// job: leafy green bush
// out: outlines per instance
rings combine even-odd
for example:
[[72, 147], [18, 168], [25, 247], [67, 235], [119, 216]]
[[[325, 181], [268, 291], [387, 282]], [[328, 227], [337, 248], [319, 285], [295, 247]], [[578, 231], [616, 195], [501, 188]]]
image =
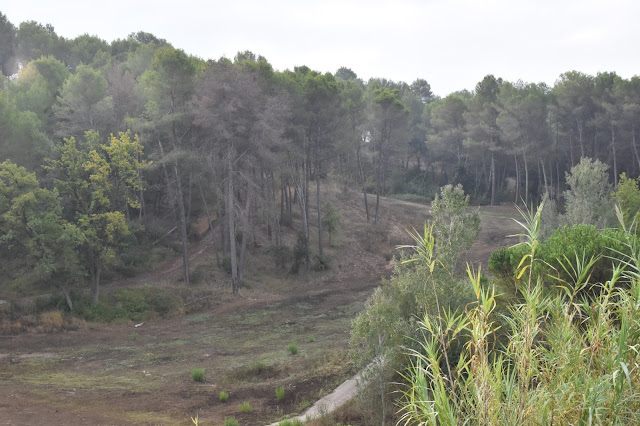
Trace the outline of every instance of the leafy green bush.
[[238, 407], [239, 411], [245, 413], [251, 413], [252, 411], [253, 410], [251, 405], [250, 402], [246, 401], [241, 403], [240, 403]]
[[293, 259], [293, 254], [291, 248], [282, 244], [278, 246], [272, 246], [268, 249], [269, 253], [273, 259], [275, 267], [285, 269], [287, 264]]
[[229, 417], [231, 418], [225, 418], [224, 422], [224, 426], [239, 426], [238, 421], [233, 417]]
[[331, 265], [331, 258], [330, 256], [325, 254], [321, 256], [319, 254], [315, 254], [313, 257], [312, 269], [316, 271], [321, 271], [330, 269]]
[[339, 232], [341, 221], [341, 216], [334, 204], [328, 201], [323, 204], [323, 212], [322, 221], [323, 229], [327, 232], [329, 237], [328, 242], [329, 246], [332, 246], [332, 237], [336, 236]]
[[[591, 282], [604, 282], [611, 273], [613, 264], [620, 262], [612, 260], [621, 254], [630, 255], [629, 250], [625, 243], [627, 237], [624, 232], [613, 229], [598, 230], [592, 225], [581, 224], [574, 226], [566, 226], [559, 228], [544, 242], [537, 245], [536, 254], [537, 261], [532, 268], [535, 279], [540, 279], [549, 288], [553, 288], [561, 281], [570, 281], [574, 274], [571, 267], [567, 267], [567, 263], [575, 264], [576, 258], [582, 262], [587, 262], [592, 258], [596, 259], [591, 270]], [[512, 283], [517, 274], [517, 269], [527, 252], [526, 246], [520, 246], [500, 248], [492, 253], [489, 260], [489, 270], [498, 276], [504, 290], [514, 289]]]
[[292, 355], [296, 355], [298, 352], [298, 348], [297, 344], [293, 343], [291, 343], [288, 345], [288, 349], [289, 351]]
[[302, 426], [303, 424], [303, 422], [299, 419], [295, 418], [297, 419], [287, 420], [285, 420], [278, 423], [278, 426]]
[[275, 393], [277, 401], [279, 401], [283, 399], [285, 395], [285, 391], [284, 386], [280, 386], [275, 389]]
[[223, 403], [224, 403], [228, 400], [229, 396], [229, 393], [225, 391], [220, 391], [219, 396], [219, 401]]
[[190, 373], [193, 380], [193, 381], [198, 382], [204, 382], [205, 374], [205, 370], [202, 368], [193, 368]]
[[91, 299], [85, 295], [73, 292], [71, 294], [75, 312], [85, 320], [97, 322], [109, 322], [123, 320], [139, 321], [151, 319], [158, 316], [166, 316], [178, 310], [181, 305], [181, 299], [165, 290], [149, 286], [133, 288], [119, 289], [112, 293], [103, 295], [97, 304], [93, 303]]

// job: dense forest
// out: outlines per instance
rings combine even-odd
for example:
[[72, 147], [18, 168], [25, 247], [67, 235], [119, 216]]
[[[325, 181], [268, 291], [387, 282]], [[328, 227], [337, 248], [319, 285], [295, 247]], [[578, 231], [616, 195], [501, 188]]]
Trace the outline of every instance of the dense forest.
[[[640, 79], [624, 80], [611, 71], [592, 76], [573, 70], [560, 75], [554, 87], [535, 83], [505, 81], [488, 74], [472, 92], [460, 91], [441, 98], [433, 94], [427, 81], [418, 79], [410, 84], [379, 78], [363, 81], [347, 67], [323, 75], [304, 66], [282, 71], [274, 70], [266, 58], [247, 51], [230, 58], [207, 61], [191, 56], [149, 33], [139, 32], [110, 43], [87, 34], [69, 40], [57, 35], [53, 27], [31, 21], [15, 26], [1, 15], [0, 61], [5, 76], [0, 94], [1, 130], [3, 242], [4, 257], [36, 262], [44, 280], [55, 274], [78, 275], [78, 269], [90, 275], [96, 299], [102, 267], [120, 254], [118, 248], [132, 225], [150, 223], [156, 218], [174, 214], [184, 256], [184, 281], [189, 283], [189, 224], [197, 212], [221, 222], [222, 252], [229, 253], [234, 292], [242, 280], [248, 241], [260, 221], [276, 247], [280, 244], [280, 226], [291, 218], [293, 206], [301, 212], [303, 241], [309, 241], [309, 221], [318, 221], [318, 255], [322, 256], [322, 213], [310, 218], [308, 204], [311, 196], [322, 206], [322, 183], [330, 178], [361, 189], [370, 221], [379, 222], [379, 195], [416, 194], [430, 197], [445, 183], [461, 184], [475, 203], [492, 205], [501, 202], [532, 203], [546, 193], [556, 200], [562, 196], [565, 174], [585, 156], [607, 163], [613, 183], [623, 171], [634, 178], [640, 171], [636, 132], [640, 122]], [[77, 253], [54, 251], [63, 238]], [[309, 268], [311, 251], [306, 242], [303, 262]], [[34, 221], [47, 230], [46, 237], [38, 236]], [[26, 193], [34, 198], [29, 207], [22, 204]], [[23, 208], [23, 217], [11, 213]]]

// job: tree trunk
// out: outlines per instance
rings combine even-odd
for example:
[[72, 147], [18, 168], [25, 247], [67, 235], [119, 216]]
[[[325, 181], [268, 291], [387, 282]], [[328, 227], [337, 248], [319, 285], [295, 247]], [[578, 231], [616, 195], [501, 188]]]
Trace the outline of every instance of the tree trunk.
[[183, 271], [184, 281], [187, 286], [190, 282], [189, 278], [189, 244], [187, 230], [187, 226], [184, 202], [180, 175], [177, 162], [177, 159], [173, 164], [176, 180], [177, 202], [178, 207], [180, 231], [182, 245], [183, 265]]
[[231, 263], [231, 267], [232, 283], [231, 281], [232, 292], [235, 296], [238, 292], [238, 274], [236, 252], [235, 225], [234, 214], [234, 196], [233, 173], [233, 159], [232, 152], [233, 148], [230, 144], [228, 151], [227, 157], [228, 165], [227, 187], [226, 214], [228, 219], [229, 239]]
[[631, 141], [634, 154], [635, 154], [636, 160], [639, 168], [640, 170], [640, 155], [639, 155], [636, 143], [636, 141], [635, 126], [632, 126], [632, 141]]
[[515, 184], [515, 204], [517, 205], [519, 201], [519, 173], [518, 160], [517, 155], [514, 155], [515, 165], [515, 171], [516, 175]]
[[525, 151], [523, 151], [523, 159], [525, 171], [525, 206], [528, 207], [529, 203], [529, 177], [527, 160]]
[[318, 239], [319, 255], [321, 257], [323, 256], [322, 233], [322, 215], [321, 208], [320, 185], [319, 160], [316, 165], [316, 191], [317, 213]]
[[490, 182], [491, 188], [491, 199], [490, 203], [492, 206], [495, 205], [496, 197], [496, 191], [495, 166], [494, 155], [492, 152], [491, 156], [490, 175], [491, 184]]
[[[184, 201], [182, 195], [182, 190], [180, 176], [176, 159], [173, 165], [176, 178], [176, 187], [175, 196], [173, 197], [174, 205], [178, 210], [178, 220], [181, 233], [181, 240], [183, 251], [183, 269], [185, 284], [189, 285], [189, 269], [188, 246], [188, 241], [186, 229], [186, 222], [184, 205]], [[163, 171], [167, 182], [167, 186], [170, 186], [170, 181], [164, 160], [165, 157], [162, 142], [158, 136], [157, 140], [159, 147], [161, 156]]]
[[98, 304], [99, 294], [99, 287], [101, 271], [101, 267], [100, 262], [94, 250], [90, 248], [89, 251], [90, 266], [89, 269], [91, 282], [92, 298], [94, 304]]
[[366, 189], [366, 183], [363, 172], [362, 167], [360, 153], [361, 146], [359, 145], [356, 152], [358, 165], [359, 177], [362, 185], [362, 189], [366, 214], [367, 224], [370, 220], [370, 216], [367, 196]]
[[548, 188], [547, 176], [545, 167], [544, 162], [545, 161], [540, 160], [540, 163], [542, 167], [542, 172], [544, 180], [544, 186], [545, 190], [544, 191], [545, 193], [549, 193]]
[[70, 312], [74, 311], [73, 310], [73, 304], [68, 291], [64, 285], [59, 285], [59, 287], [65, 299], [65, 301], [68, 307]]
[[614, 186], [617, 190], [618, 182], [618, 170], [615, 139], [615, 129], [613, 124], [612, 122], [610, 126], [611, 138], [611, 147], [613, 159], [613, 164], [614, 182]]
[[381, 189], [382, 181], [381, 183], [382, 178], [381, 173], [382, 175], [382, 159], [383, 157], [382, 152], [382, 148], [380, 148], [378, 157], [378, 161], [376, 167], [376, 200], [375, 211], [374, 224], [378, 225], [379, 221], [379, 204], [381, 192], [382, 188]]
[[579, 141], [581, 153], [581, 158], [584, 158], [585, 156], [584, 144], [583, 137], [583, 127], [581, 122], [577, 119], [576, 118], [576, 122], [578, 131]]
[[247, 184], [247, 190], [245, 207], [244, 211], [242, 215], [243, 227], [241, 244], [240, 253], [240, 258], [238, 268], [238, 284], [241, 284], [243, 280], [243, 276], [244, 268], [246, 257], [246, 247], [247, 235], [250, 230], [249, 222], [250, 223], [249, 219], [251, 204], [251, 198], [252, 198], [249, 184]]

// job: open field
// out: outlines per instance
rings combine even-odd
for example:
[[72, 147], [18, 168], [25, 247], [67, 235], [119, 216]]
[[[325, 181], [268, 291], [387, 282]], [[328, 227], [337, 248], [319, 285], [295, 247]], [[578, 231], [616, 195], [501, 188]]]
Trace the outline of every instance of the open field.
[[[247, 274], [247, 285], [236, 298], [232, 297], [221, 272], [215, 268], [215, 257], [205, 241], [193, 248], [195, 264], [206, 272], [200, 292], [211, 299], [211, 303], [196, 312], [170, 318], [153, 320], [139, 327], [134, 324], [90, 324], [78, 330], [47, 334], [31, 333], [0, 337], [0, 424], [14, 425], [41, 424], [191, 424], [190, 416], [198, 416], [201, 424], [219, 425], [228, 417], [235, 417], [241, 425], [265, 424], [303, 411], [354, 373], [348, 354], [350, 324], [382, 277], [390, 273], [395, 245], [409, 242], [404, 229], [420, 228], [428, 214], [428, 206], [397, 200], [383, 199], [384, 237], [376, 241], [366, 236], [372, 227], [367, 224], [358, 194], [338, 194], [336, 202], [343, 216], [342, 234], [335, 246], [327, 249], [333, 260], [332, 270], [293, 276], [266, 266], [266, 260], [257, 252]], [[515, 217], [515, 210], [508, 207], [486, 207], [481, 210], [483, 231], [466, 260], [485, 263], [491, 251], [509, 242], [504, 236], [518, 231], [509, 217]], [[107, 290], [121, 286], [145, 285], [178, 286], [179, 269], [168, 263], [160, 271], [106, 286]], [[190, 370], [203, 367], [205, 374], [203, 383], [192, 380]], [[285, 396], [277, 401], [274, 389], [284, 386]], [[252, 412], [241, 412], [239, 403], [250, 402]], [[219, 400], [220, 391], [229, 392], [226, 403]], [[298, 351], [294, 356], [288, 347], [290, 343], [297, 345]]]

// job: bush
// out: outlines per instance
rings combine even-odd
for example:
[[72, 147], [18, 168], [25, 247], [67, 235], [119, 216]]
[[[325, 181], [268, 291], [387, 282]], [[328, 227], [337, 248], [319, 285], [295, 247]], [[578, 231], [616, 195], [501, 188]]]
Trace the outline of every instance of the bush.
[[273, 258], [275, 267], [285, 269], [287, 263], [291, 262], [293, 258], [293, 254], [291, 248], [282, 244], [278, 246], [271, 246], [268, 251], [272, 258]]
[[289, 352], [293, 355], [296, 355], [298, 352], [298, 346], [294, 343], [290, 343], [288, 346], [288, 348]]
[[303, 424], [303, 422], [299, 419], [295, 418], [297, 419], [289, 420], [285, 420], [281, 422], [278, 423], [278, 426], [302, 426]]
[[139, 288], [120, 289], [110, 294], [104, 294], [98, 304], [94, 304], [88, 296], [72, 292], [71, 296], [74, 306], [74, 311], [85, 320], [96, 322], [108, 322], [121, 320], [146, 321], [159, 316], [167, 316], [179, 310], [182, 304], [179, 298], [165, 290], [149, 286], [137, 287]]
[[225, 391], [220, 391], [219, 396], [219, 401], [223, 403], [227, 402], [227, 401], [229, 397], [229, 393]]
[[334, 204], [328, 201], [323, 204], [323, 215], [322, 220], [323, 228], [328, 234], [328, 242], [329, 246], [332, 246], [332, 237], [337, 235], [339, 232], [341, 221], [341, 216]]
[[312, 269], [315, 271], [321, 271], [330, 269], [331, 265], [331, 258], [329, 255], [325, 255], [319, 256], [321, 255], [317, 254], [313, 256], [313, 260]]
[[238, 407], [239, 411], [245, 413], [251, 413], [252, 411], [252, 407], [250, 403], [251, 402], [246, 401], [241, 403], [240, 403]]
[[233, 417], [229, 417], [231, 418], [225, 418], [224, 422], [224, 426], [239, 426], [238, 421]]
[[[612, 265], [620, 262], [612, 262], [612, 258], [619, 257], [619, 254], [630, 255], [629, 248], [625, 245], [626, 237], [623, 231], [612, 229], [598, 230], [592, 225], [581, 224], [574, 226], [566, 226], [556, 229], [547, 240], [537, 246], [536, 257], [533, 272], [535, 280], [539, 279], [549, 288], [555, 288], [559, 281], [572, 281], [571, 266], [566, 271], [567, 262], [575, 266], [576, 258], [582, 263], [592, 258], [598, 258], [591, 270], [591, 281], [596, 282], [604, 282], [611, 273]], [[489, 260], [489, 270], [499, 278], [503, 291], [515, 290], [512, 284], [517, 273], [517, 269], [522, 259], [527, 253], [527, 246], [520, 246], [500, 248], [492, 253]]]
[[205, 374], [205, 370], [202, 368], [195, 368], [191, 370], [191, 378], [196, 382], [204, 382]]
[[285, 395], [285, 391], [284, 386], [280, 386], [275, 389], [275, 393], [277, 401], [279, 401], [283, 399]]
[[293, 251], [293, 263], [291, 269], [292, 273], [298, 273], [301, 265], [306, 259], [308, 254], [308, 242], [306, 236], [302, 231], [297, 234], [297, 239]]
[[54, 311], [52, 312], [47, 312], [40, 314], [40, 324], [46, 332], [50, 332], [62, 330], [64, 325], [64, 321], [62, 316], [59, 311]]

